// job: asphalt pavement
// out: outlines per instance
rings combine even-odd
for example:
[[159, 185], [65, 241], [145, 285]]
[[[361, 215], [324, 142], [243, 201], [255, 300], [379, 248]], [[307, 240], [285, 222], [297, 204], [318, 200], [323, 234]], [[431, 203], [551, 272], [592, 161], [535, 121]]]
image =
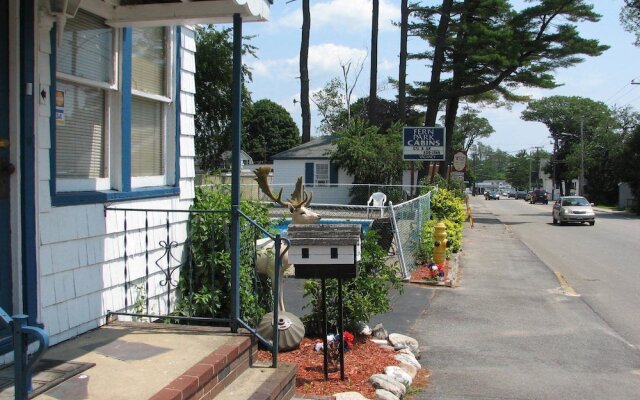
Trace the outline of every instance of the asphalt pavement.
[[[382, 322], [389, 332], [404, 333], [417, 339], [421, 346], [421, 364], [431, 371], [430, 386], [415, 395], [414, 399], [595, 399], [620, 400], [640, 399], [640, 351], [622, 338], [578, 296], [573, 296], [570, 288], [519, 239], [488, 210], [478, 196], [471, 199], [475, 228], [465, 225], [462, 250], [459, 255], [459, 286], [452, 288], [406, 284], [404, 294], [392, 293], [393, 311], [373, 318], [371, 324]], [[293, 312], [304, 313], [300, 308], [301, 285], [294, 280], [284, 288]]]
[[465, 226], [462, 251], [459, 258], [461, 277], [458, 288], [435, 290], [430, 302], [410, 329], [423, 346], [421, 363], [432, 371], [431, 385], [415, 398], [423, 399], [640, 399], [640, 351], [622, 338], [578, 296], [571, 296], [571, 288], [563, 285], [552, 269], [547, 266], [483, 205], [483, 201], [477, 197], [470, 200], [476, 227]]

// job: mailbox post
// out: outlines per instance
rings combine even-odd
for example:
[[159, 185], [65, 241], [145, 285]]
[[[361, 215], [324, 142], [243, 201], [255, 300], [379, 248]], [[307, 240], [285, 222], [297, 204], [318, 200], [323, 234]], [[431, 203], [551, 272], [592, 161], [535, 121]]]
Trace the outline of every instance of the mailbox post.
[[324, 379], [328, 381], [328, 355], [326, 301], [326, 290], [325, 279], [330, 278], [338, 279], [338, 303], [339, 314], [338, 318], [340, 335], [341, 339], [339, 344], [340, 366], [340, 378], [344, 381], [344, 334], [343, 313], [342, 280], [355, 278], [361, 257], [361, 245], [362, 229], [359, 224], [325, 224], [297, 225], [289, 225], [288, 232], [288, 237], [290, 241], [289, 256], [289, 262], [295, 265], [295, 277], [302, 279], [321, 279], [321, 285], [323, 326]]

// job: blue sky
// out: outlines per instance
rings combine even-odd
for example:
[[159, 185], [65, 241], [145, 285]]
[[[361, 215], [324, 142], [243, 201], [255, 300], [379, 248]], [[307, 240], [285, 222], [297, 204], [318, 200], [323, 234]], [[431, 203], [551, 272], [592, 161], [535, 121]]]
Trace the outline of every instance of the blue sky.
[[[581, 24], [579, 29], [583, 37], [598, 39], [612, 47], [600, 57], [586, 58], [584, 62], [571, 68], [556, 71], [557, 82], [563, 85], [553, 90], [532, 89], [520, 89], [519, 94], [528, 94], [537, 99], [553, 95], [582, 96], [614, 106], [630, 105], [640, 112], [640, 85], [632, 85], [631, 80], [640, 81], [640, 48], [632, 46], [634, 37], [622, 29], [617, 19], [623, 0], [594, 0], [594, 10], [602, 16], [600, 22]], [[323, 88], [332, 77], [342, 77], [341, 64], [364, 65], [353, 94], [352, 102], [358, 98], [368, 96], [369, 86], [371, 0], [312, 0], [309, 63], [310, 87], [312, 92]], [[243, 60], [253, 69], [253, 82], [248, 85], [254, 101], [265, 98], [271, 99], [286, 108], [300, 127], [301, 123], [299, 103], [294, 103], [294, 99], [299, 99], [300, 86], [298, 60], [302, 19], [301, 12], [301, 0], [288, 3], [284, 0], [274, 0], [269, 22], [244, 24], [243, 35], [257, 35], [251, 42], [258, 47], [258, 60], [248, 57]], [[488, 119], [496, 131], [489, 139], [483, 139], [484, 143], [511, 153], [536, 146], [551, 149], [548, 131], [543, 124], [520, 120], [520, 112], [526, 107], [516, 104], [511, 110], [490, 108], [481, 108], [481, 115]], [[399, 29], [391, 23], [400, 19], [400, 0], [380, 0], [378, 75], [379, 96], [392, 99], [397, 92], [386, 84], [388, 77], [398, 78]], [[412, 61], [408, 66], [408, 82], [427, 80], [430, 70], [424, 62]], [[410, 53], [424, 49], [424, 43], [413, 37], [408, 44]], [[320, 120], [312, 105], [312, 136]], [[432, 0], [423, 4], [436, 4], [440, 0]]]

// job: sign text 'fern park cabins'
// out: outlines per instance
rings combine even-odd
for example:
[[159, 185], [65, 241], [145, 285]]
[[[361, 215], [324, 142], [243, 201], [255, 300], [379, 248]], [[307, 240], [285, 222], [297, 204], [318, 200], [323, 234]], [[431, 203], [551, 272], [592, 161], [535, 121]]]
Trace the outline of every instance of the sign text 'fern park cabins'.
[[406, 161], [445, 161], [445, 127], [403, 127], [403, 159]]

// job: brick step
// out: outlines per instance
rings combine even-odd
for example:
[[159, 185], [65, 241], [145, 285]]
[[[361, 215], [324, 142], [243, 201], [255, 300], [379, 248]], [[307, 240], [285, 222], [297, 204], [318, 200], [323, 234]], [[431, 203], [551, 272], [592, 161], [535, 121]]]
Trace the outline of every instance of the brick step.
[[289, 364], [279, 364], [278, 368], [270, 368], [256, 365], [257, 343], [250, 335], [230, 335], [226, 342], [155, 394], [148, 400], [206, 400], [217, 399], [242, 400], [246, 399], [259, 400], [289, 400], [295, 393], [295, 380], [296, 366]]

